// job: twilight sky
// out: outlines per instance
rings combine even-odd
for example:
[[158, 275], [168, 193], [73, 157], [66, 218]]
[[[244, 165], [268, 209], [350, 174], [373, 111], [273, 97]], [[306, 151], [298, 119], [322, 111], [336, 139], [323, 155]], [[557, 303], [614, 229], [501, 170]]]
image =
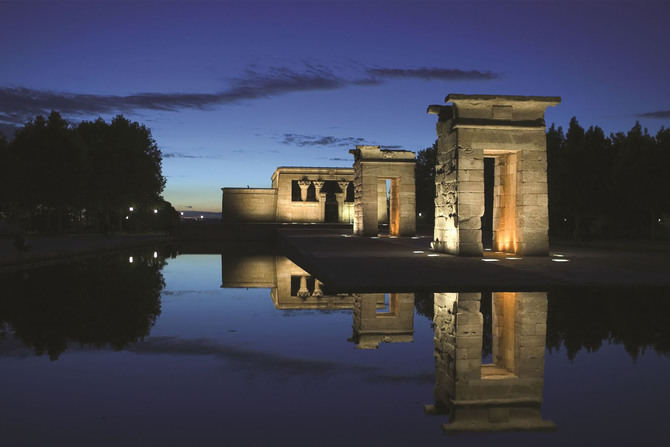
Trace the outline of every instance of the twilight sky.
[[72, 122], [122, 114], [149, 126], [164, 156], [163, 171], [168, 181], [164, 196], [179, 210], [220, 211], [221, 186], [269, 187], [271, 174], [277, 166], [352, 166], [349, 150], [357, 144], [376, 144], [418, 151], [435, 141], [435, 117], [425, 113], [427, 105], [443, 103], [447, 93], [475, 93], [562, 96], [563, 103], [547, 110], [547, 122], [565, 126], [574, 114], [584, 127], [597, 123], [607, 132], [628, 131], [638, 119], [651, 133], [670, 124], [670, 1], [471, 1], [467, 2], [367, 1], [243, 1], [236, 2], [158, 1], [0, 2], [0, 130], [6, 130], [35, 116], [56, 109]]

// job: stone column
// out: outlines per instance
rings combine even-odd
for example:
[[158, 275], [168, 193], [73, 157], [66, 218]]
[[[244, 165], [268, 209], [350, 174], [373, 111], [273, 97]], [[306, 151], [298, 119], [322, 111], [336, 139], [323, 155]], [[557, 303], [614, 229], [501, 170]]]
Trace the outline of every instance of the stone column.
[[325, 184], [324, 180], [319, 179], [312, 182], [314, 184], [316, 197], [319, 202], [319, 214], [321, 217], [321, 221], [325, 223], [325, 208], [326, 194], [324, 191], [322, 194], [322, 189]]
[[310, 295], [309, 291], [307, 287], [307, 277], [305, 276], [301, 276], [300, 279], [300, 286], [298, 291], [297, 294], [298, 297], [309, 297]]
[[322, 282], [316, 279], [315, 278], [314, 292], [313, 290], [312, 296], [315, 297], [321, 297], [323, 296], [323, 292], [321, 287], [323, 284]]
[[484, 157], [482, 148], [473, 147], [463, 133], [453, 129], [451, 119], [446, 119], [441, 115], [437, 124], [438, 148], [436, 174], [435, 222], [433, 248], [438, 251], [467, 256], [481, 256], [483, 252], [481, 228], [481, 217], [484, 213]]
[[323, 187], [325, 185], [325, 181], [320, 179], [312, 182], [314, 184], [315, 188], [316, 197], [319, 198]]
[[346, 194], [348, 186], [350, 182], [345, 180], [341, 180], [343, 181], [338, 181], [338, 185], [342, 192], [335, 194], [338, 205], [338, 222], [343, 223], [341, 222], [345, 222], [343, 212], [344, 214], [344, 203], [346, 199]]
[[307, 192], [309, 187], [311, 183], [311, 181], [306, 179], [298, 180], [298, 184], [300, 188], [301, 192], [301, 199], [303, 202], [307, 201]]

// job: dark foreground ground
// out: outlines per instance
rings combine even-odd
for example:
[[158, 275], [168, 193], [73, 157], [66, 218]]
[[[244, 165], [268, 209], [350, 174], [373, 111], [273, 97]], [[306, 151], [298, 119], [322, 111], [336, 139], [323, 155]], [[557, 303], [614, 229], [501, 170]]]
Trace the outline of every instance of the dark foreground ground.
[[262, 251], [286, 255], [333, 290], [345, 292], [409, 291], [453, 291], [510, 290], [523, 291], [582, 287], [670, 287], [670, 244], [666, 242], [648, 242], [614, 241], [578, 246], [552, 243], [551, 256], [523, 258], [486, 251], [485, 257], [458, 257], [431, 251], [429, 231], [422, 231], [416, 238], [368, 238], [352, 236], [350, 225], [290, 225], [272, 224], [224, 226], [216, 221], [199, 225], [184, 226], [174, 239], [164, 234], [86, 235], [71, 235], [30, 238], [30, 250], [19, 252], [10, 238], [0, 238], [0, 269], [23, 268], [80, 256], [91, 256], [100, 253], [161, 244], [176, 244], [184, 253], [221, 253], [225, 251]]
[[583, 246], [553, 245], [549, 257], [531, 257], [523, 258], [486, 251], [485, 257], [458, 257], [430, 251], [431, 236], [420, 236], [416, 238], [368, 238], [352, 236], [350, 231], [324, 230], [316, 231], [281, 229], [279, 235], [281, 250], [296, 263], [333, 289], [341, 292], [354, 291], [454, 291], [509, 290], [524, 291], [584, 287], [670, 287], [670, 244], [631, 244], [623, 241], [609, 245]]

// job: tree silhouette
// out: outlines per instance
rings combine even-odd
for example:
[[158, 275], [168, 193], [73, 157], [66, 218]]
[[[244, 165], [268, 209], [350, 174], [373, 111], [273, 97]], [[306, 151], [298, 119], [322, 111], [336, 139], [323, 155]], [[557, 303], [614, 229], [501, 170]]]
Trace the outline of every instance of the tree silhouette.
[[415, 168], [416, 206], [416, 211], [422, 215], [419, 222], [423, 222], [432, 223], [434, 218], [435, 202], [435, 171], [437, 148], [437, 140], [432, 146], [424, 149], [417, 152], [417, 156]]
[[[56, 112], [52, 112], [46, 120], [40, 115], [17, 131], [14, 139], [8, 145], [4, 140], [0, 145], [0, 158], [3, 162], [0, 198], [0, 217], [33, 230], [49, 231], [91, 226], [108, 231], [114, 229], [129, 229], [123, 223], [130, 207], [137, 210], [163, 210], [173, 219], [177, 211], [160, 197], [166, 183], [161, 168], [162, 156], [148, 128], [119, 115], [108, 124], [101, 118], [72, 127]], [[160, 220], [155, 216], [152, 226]], [[136, 223], [136, 228], [145, 227]]]

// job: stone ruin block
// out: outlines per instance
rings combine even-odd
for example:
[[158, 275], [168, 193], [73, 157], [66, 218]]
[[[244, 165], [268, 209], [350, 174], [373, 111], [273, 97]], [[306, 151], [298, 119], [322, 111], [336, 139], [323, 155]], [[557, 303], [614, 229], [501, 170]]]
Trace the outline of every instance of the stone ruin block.
[[438, 115], [437, 130], [438, 139], [437, 146], [435, 217], [433, 248], [438, 251], [465, 256], [481, 256], [483, 251], [481, 235], [481, 219], [484, 213], [484, 157], [495, 158], [493, 223], [493, 244], [495, 250], [524, 255], [548, 255], [548, 210], [546, 167], [546, 146], [544, 114], [546, 107], [560, 104], [560, 97], [449, 94], [445, 100], [452, 105], [430, 105], [427, 112]]
[[[376, 236], [378, 232], [378, 226], [381, 219], [387, 218], [389, 222], [389, 234], [393, 236], [412, 236], [416, 234], [415, 198], [415, 166], [416, 158], [414, 152], [399, 150], [383, 150], [378, 146], [356, 146], [356, 149], [350, 151], [354, 156], [354, 189], [355, 193], [354, 216], [354, 234], [365, 236]], [[386, 203], [380, 204], [381, 181], [391, 180], [390, 201], [390, 209], [387, 217], [385, 211]], [[384, 207], [383, 211], [379, 210], [379, 206]]]

